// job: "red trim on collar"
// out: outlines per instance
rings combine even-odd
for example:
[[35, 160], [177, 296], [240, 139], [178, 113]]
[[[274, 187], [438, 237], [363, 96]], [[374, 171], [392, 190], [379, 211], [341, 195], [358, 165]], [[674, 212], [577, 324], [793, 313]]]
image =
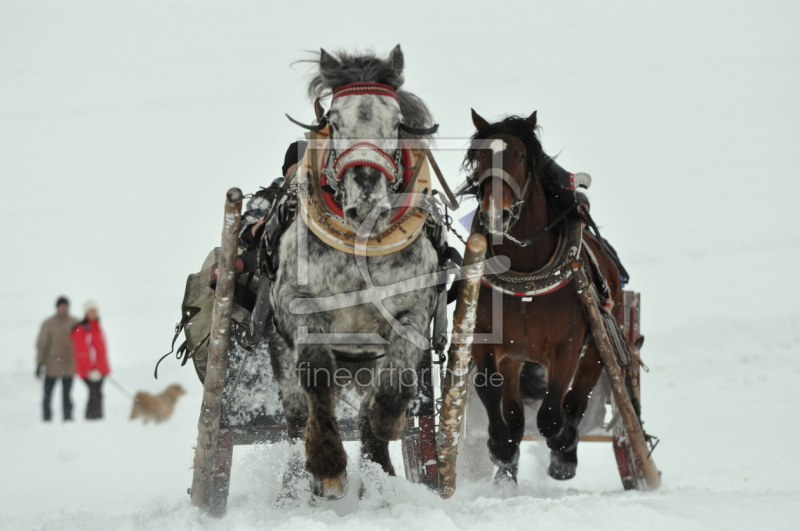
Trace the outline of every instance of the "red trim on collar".
[[571, 280], [571, 276], [568, 276], [559, 283], [548, 288], [543, 291], [535, 293], [533, 292], [513, 292], [500, 287], [493, 284], [484, 278], [481, 278], [481, 283], [486, 287], [500, 292], [504, 294], [522, 298], [528, 298], [540, 296], [555, 292], [567, 285]]
[[370, 94], [388, 96], [398, 99], [396, 92], [388, 85], [376, 83], [353, 83], [341, 86], [334, 90], [331, 102], [340, 97], [354, 95], [361, 95]]

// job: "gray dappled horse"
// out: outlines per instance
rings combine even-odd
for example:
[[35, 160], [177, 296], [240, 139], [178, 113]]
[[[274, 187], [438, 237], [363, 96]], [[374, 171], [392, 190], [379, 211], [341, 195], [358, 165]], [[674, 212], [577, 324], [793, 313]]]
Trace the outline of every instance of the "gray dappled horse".
[[[409, 403], [417, 394], [416, 371], [427, 346], [407, 340], [398, 330], [398, 323], [426, 337], [437, 298], [436, 287], [425, 287], [391, 296], [382, 302], [394, 323], [373, 303], [363, 303], [336, 309], [318, 307], [316, 312], [293, 313], [298, 298], [311, 307], [321, 298], [365, 290], [369, 288], [355, 256], [328, 246], [307, 228], [299, 215], [282, 236], [279, 249], [279, 266], [269, 299], [276, 329], [269, 333], [269, 348], [281, 390], [290, 439], [305, 438], [306, 469], [311, 475], [312, 493], [322, 498], [340, 498], [347, 492], [346, 470], [347, 458], [334, 412], [338, 384], [356, 385], [363, 395], [359, 410], [362, 457], [377, 463], [390, 475], [395, 475], [388, 451], [388, 441], [399, 439], [407, 422]], [[334, 94], [327, 118], [331, 137], [331, 161], [346, 157], [347, 149], [367, 138], [372, 146], [366, 147], [371, 157], [399, 160], [400, 141], [410, 129], [431, 126], [431, 116], [420, 98], [400, 89], [403, 82], [403, 55], [398, 45], [385, 60], [372, 55], [330, 54], [320, 51], [318, 74], [310, 81], [309, 92], [312, 99]], [[333, 164], [328, 190], [334, 193], [345, 221], [356, 231], [378, 204], [396, 191], [393, 183], [399, 176], [401, 164], [370, 164]], [[388, 255], [364, 257], [372, 285], [380, 287], [436, 272], [438, 262], [437, 253], [424, 233], [402, 250]], [[323, 343], [301, 341], [304, 326], [308, 334], [337, 334], [340, 339]], [[388, 210], [373, 220], [373, 236], [389, 225]], [[365, 343], [347, 334], [377, 335], [385, 341]], [[307, 283], [300, 283], [300, 266], [306, 274]], [[376, 90], [360, 90], [359, 86], [371, 86]], [[360, 375], [370, 375], [366, 382]]]

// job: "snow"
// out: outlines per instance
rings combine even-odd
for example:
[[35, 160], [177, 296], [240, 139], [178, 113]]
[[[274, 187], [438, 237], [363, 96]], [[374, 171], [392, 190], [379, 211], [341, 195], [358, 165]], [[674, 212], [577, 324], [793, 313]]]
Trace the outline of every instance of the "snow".
[[[666, 3], [594, 2], [415, 2], [406, 4], [298, 3], [170, 1], [6, 0], [0, 3], [0, 249], [0, 331], [7, 342], [0, 384], [0, 529], [403, 529], [567, 529], [795, 529], [800, 515], [800, 468], [795, 383], [800, 374], [800, 316], [794, 272], [800, 256], [797, 168], [800, 164], [800, 6], [796, 2], [680, 1]], [[282, 113], [308, 122], [314, 114], [304, 95], [306, 50], [371, 47], [385, 54], [399, 41], [405, 51], [407, 88], [419, 94], [435, 112], [443, 140], [471, 135], [470, 106], [488, 119], [537, 111], [544, 145], [568, 169], [592, 174], [592, 210], [604, 233], [621, 254], [643, 301], [644, 358], [652, 370], [642, 381], [646, 427], [663, 440], [653, 456], [663, 473], [663, 487], [654, 493], [622, 492], [609, 446], [582, 444], [577, 478], [561, 484], [545, 476], [546, 450], [534, 442], [523, 445], [519, 489], [498, 489], [483, 483], [460, 483], [455, 497], [446, 501], [401, 479], [384, 479], [373, 470], [363, 474], [368, 497], [318, 505], [279, 506], [275, 501], [288, 445], [236, 448], [228, 516], [218, 522], [194, 510], [187, 497], [201, 392], [192, 369], [165, 359], [158, 382], [152, 379], [153, 364], [168, 348], [187, 276], [219, 241], [226, 190], [236, 185], [248, 194], [277, 176], [286, 146], [301, 133]], [[127, 421], [131, 397], [106, 384], [107, 417], [103, 422], [40, 423], [41, 383], [33, 378], [35, 334], [62, 292], [72, 298], [74, 314], [88, 297], [98, 301], [107, 335], [114, 378], [127, 390], [157, 392], [176, 381], [187, 389], [169, 423], [156, 426]], [[452, 186], [459, 182], [460, 152], [434, 153]], [[78, 380], [72, 393], [80, 418], [88, 393]], [[361, 475], [351, 458], [351, 485]]]

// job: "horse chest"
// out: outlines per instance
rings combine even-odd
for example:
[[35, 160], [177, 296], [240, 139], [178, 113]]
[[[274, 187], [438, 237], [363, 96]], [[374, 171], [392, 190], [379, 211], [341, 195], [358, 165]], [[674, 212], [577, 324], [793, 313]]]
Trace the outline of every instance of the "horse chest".
[[[355, 256], [331, 248], [322, 243], [315, 235], [307, 232], [306, 249], [301, 251], [296, 226], [287, 231], [281, 243], [281, 262], [273, 293], [274, 308], [286, 307], [293, 298], [313, 298], [360, 292], [365, 295], [360, 304], [347, 305], [327, 312], [328, 319], [320, 322], [326, 322], [331, 331], [367, 332], [385, 335], [389, 330], [389, 325], [381, 315], [377, 305], [369, 303], [371, 293], [378, 293], [376, 287], [390, 286], [396, 283], [435, 272], [438, 260], [435, 251], [427, 238], [420, 238], [400, 252], [390, 255], [370, 257], [366, 258], [366, 271]], [[422, 305], [427, 306], [432, 296], [432, 288], [412, 290], [391, 290], [380, 298], [381, 303], [393, 316]]]
[[[565, 289], [548, 295], [535, 297], [528, 302], [519, 297], [504, 296], [500, 310], [503, 314], [502, 347], [503, 355], [519, 361], [543, 361], [561, 347], [572, 342], [574, 336], [582, 339], [586, 325], [579, 307], [569, 303], [573, 295]], [[479, 304], [477, 332], [490, 332], [493, 318], [491, 304]], [[491, 291], [483, 286], [480, 301], [491, 301]]]

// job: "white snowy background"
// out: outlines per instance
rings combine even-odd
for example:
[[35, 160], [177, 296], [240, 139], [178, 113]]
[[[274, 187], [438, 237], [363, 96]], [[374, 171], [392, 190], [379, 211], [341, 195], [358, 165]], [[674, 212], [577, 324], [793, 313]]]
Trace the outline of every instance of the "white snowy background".
[[[796, 529], [800, 518], [800, 469], [797, 383], [800, 379], [800, 315], [796, 272], [800, 253], [800, 178], [800, 4], [791, 1], [555, 2], [352, 2], [74, 1], [0, 0], [0, 334], [4, 344], [0, 374], [0, 529], [496, 529]], [[191, 507], [187, 494], [202, 389], [191, 369], [166, 360], [158, 382], [151, 377], [155, 360], [168, 349], [186, 278], [219, 241], [224, 193], [232, 185], [251, 193], [278, 175], [286, 145], [301, 132], [282, 113], [310, 122], [314, 113], [304, 94], [309, 64], [291, 64], [318, 49], [374, 49], [384, 55], [399, 42], [405, 51], [407, 88], [419, 94], [433, 110], [443, 138], [466, 138], [472, 131], [470, 106], [489, 119], [538, 110], [544, 147], [569, 169], [591, 173], [593, 214], [633, 275], [631, 287], [643, 293], [644, 358], [652, 370], [643, 380], [644, 415], [649, 430], [663, 439], [654, 456], [663, 474], [663, 487], [655, 493], [623, 492], [609, 445], [581, 445], [578, 477], [564, 484], [546, 477], [542, 447], [525, 443], [518, 490], [497, 490], [486, 484], [463, 484], [449, 502], [401, 479], [386, 482], [383, 497], [317, 506], [275, 506], [284, 446], [236, 448], [228, 517], [216, 522]], [[158, 392], [175, 381], [189, 389], [169, 424], [151, 427], [127, 421], [131, 398], [107, 384], [106, 421], [84, 422], [85, 385], [75, 381], [76, 422], [62, 425], [57, 387], [54, 424], [40, 422], [41, 381], [34, 379], [34, 340], [59, 294], [70, 296], [77, 315], [87, 297], [99, 301], [115, 379], [128, 389]], [[452, 186], [461, 182], [458, 154], [442, 154], [440, 161]]]

